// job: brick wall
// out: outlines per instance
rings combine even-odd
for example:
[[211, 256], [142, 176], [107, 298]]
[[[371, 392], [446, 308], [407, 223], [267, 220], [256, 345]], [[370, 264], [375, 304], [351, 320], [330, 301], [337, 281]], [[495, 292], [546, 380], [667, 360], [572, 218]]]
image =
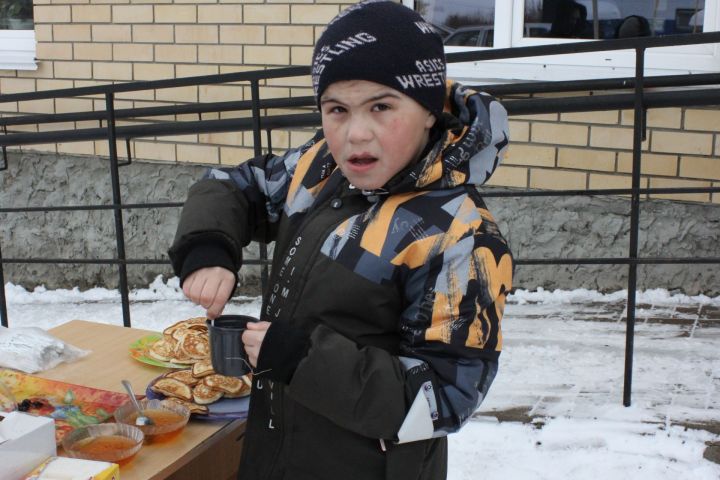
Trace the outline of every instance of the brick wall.
[[[151, 80], [242, 71], [310, 63], [312, 48], [325, 23], [353, 0], [34, 0], [38, 65], [38, 71], [0, 71], [0, 94], [140, 80]], [[632, 112], [597, 112], [513, 117], [511, 123], [512, 145], [507, 159], [492, 179], [494, 185], [549, 189], [564, 188], [624, 188], [630, 185], [632, 134]], [[667, 108], [648, 112], [648, 138], [644, 144], [642, 187], [720, 186], [720, 110], [695, 108], [685, 109]], [[160, 161], [235, 164], [253, 154], [251, 133], [227, 133], [137, 139], [131, 143], [132, 157]], [[190, 102], [205, 102], [250, 99], [248, 85], [237, 84], [179, 88], [117, 95], [117, 108], [142, 107]], [[0, 104], [4, 112], [45, 113], [104, 109], [104, 98], [76, 98]], [[311, 91], [309, 78], [271, 80], [260, 88], [263, 98], [309, 95]], [[73, 154], [108, 155], [106, 141], [36, 145], [31, 149]], [[280, 149], [303, 143], [311, 134], [308, 130], [273, 131], [273, 148]], [[671, 197], [680, 200], [720, 203], [720, 194], [684, 194]], [[88, 126], [81, 124], [53, 124], [42, 128], [62, 129]], [[119, 155], [124, 155], [125, 146], [120, 144]], [[34, 126], [15, 130], [37, 130]]]
[[[490, 184], [545, 189], [576, 189], [631, 188], [633, 122], [633, 111], [592, 112], [515, 116], [511, 118], [511, 144], [507, 158], [491, 180]], [[647, 111], [648, 130], [642, 149], [641, 187], [720, 187], [720, 110], [713, 108], [661, 108]], [[720, 194], [667, 194], [652, 197], [689, 201], [720, 203]]]
[[[33, 0], [38, 64], [38, 71], [0, 71], [0, 94], [85, 86], [129, 81], [162, 79], [253, 70], [293, 65], [309, 65], [315, 40], [325, 24], [345, 6], [356, 0], [281, 1], [249, 0]], [[151, 160], [235, 164], [253, 154], [252, 133], [229, 133], [138, 139], [130, 143], [133, 157]], [[251, 99], [248, 84], [232, 84], [177, 88], [117, 95], [116, 108], [135, 108], [191, 102], [207, 102]], [[1, 113], [61, 113], [105, 108], [104, 99], [95, 97], [0, 104]], [[265, 98], [312, 95], [309, 77], [271, 80], [261, 87], [261, 96]], [[75, 154], [107, 155], [108, 147], [105, 141], [34, 145], [25, 149]], [[302, 143], [313, 134], [309, 130], [273, 131], [272, 146], [278, 150]], [[39, 127], [45, 129], [75, 128], [75, 124], [55, 124]], [[14, 127], [12, 131], [37, 131], [36, 127]], [[222, 118], [239, 113], [228, 113], [204, 118]], [[125, 144], [119, 144], [119, 155], [125, 155]], [[195, 116], [177, 119], [198, 120]]]

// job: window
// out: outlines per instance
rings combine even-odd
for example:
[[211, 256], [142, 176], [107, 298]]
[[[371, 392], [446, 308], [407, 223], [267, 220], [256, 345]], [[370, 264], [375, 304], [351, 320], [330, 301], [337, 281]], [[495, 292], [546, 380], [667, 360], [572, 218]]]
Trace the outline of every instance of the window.
[[[413, 7], [425, 17], [443, 36], [447, 52], [464, 51], [480, 48], [504, 48], [593, 40], [717, 31], [720, 24], [719, 0], [407, 0], [403, 4]], [[472, 63], [449, 65], [449, 75], [460, 80], [490, 81], [494, 79], [553, 80], [630, 76], [634, 74], [635, 54], [630, 51], [615, 51], [482, 62], [482, 66]], [[720, 72], [720, 47], [708, 44], [649, 49], [646, 53], [646, 74], [662, 74]]]
[[25, 70], [33, 70], [37, 68], [35, 61], [35, 42], [32, 0], [0, 0], [0, 69]]
[[604, 0], [524, 0], [524, 25], [542, 25], [546, 27], [544, 32], [526, 32], [525, 36], [536, 37], [603, 39], [622, 38], [703, 32], [704, 1], [690, 0], [661, 1], [649, 0], [622, 1]]

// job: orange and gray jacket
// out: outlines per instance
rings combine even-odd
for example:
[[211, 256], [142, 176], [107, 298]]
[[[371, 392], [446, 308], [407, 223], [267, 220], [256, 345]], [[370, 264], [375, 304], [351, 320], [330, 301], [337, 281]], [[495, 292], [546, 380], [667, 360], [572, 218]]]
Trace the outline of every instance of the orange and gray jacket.
[[352, 187], [336, 166], [321, 132], [302, 147], [279, 156], [264, 155], [230, 169], [213, 169], [190, 190], [170, 254], [175, 270], [182, 279], [198, 268], [220, 265], [237, 272], [242, 263], [242, 248], [252, 240], [275, 243], [271, 277], [264, 296], [261, 318], [272, 322], [261, 349], [253, 390], [240, 475], [242, 479], [434, 479], [443, 478], [446, 461], [445, 435], [459, 429], [480, 405], [495, 375], [502, 343], [501, 322], [506, 297], [511, 288], [513, 265], [510, 251], [477, 190], [494, 172], [509, 143], [506, 110], [493, 98], [450, 82], [443, 130], [437, 131], [421, 158], [391, 179], [384, 188], [366, 192]]

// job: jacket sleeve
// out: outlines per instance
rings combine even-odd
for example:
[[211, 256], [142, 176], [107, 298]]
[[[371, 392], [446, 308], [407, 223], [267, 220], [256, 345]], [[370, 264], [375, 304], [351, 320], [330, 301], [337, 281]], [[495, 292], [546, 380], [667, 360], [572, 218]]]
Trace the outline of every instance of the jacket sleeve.
[[406, 291], [415, 292], [413, 299], [403, 317], [403, 329], [405, 336], [400, 361], [404, 369], [406, 398], [409, 403], [407, 412], [396, 438], [402, 442], [444, 435], [458, 430], [481, 404], [497, 372], [499, 355], [502, 344], [501, 324], [506, 298], [512, 286], [512, 258], [505, 242], [501, 237], [485, 234], [465, 238], [446, 249], [442, 254], [411, 273]]
[[299, 158], [316, 140], [312, 140], [299, 148], [290, 150], [281, 156], [265, 155], [253, 158], [233, 168], [217, 168], [209, 169], [202, 180], [191, 187], [182, 211], [174, 241], [168, 253], [175, 273], [183, 280], [191, 271], [210, 266], [222, 266], [237, 273], [242, 263], [242, 249], [253, 240], [267, 242], [274, 240], [277, 224], [285, 204], [285, 199]]
[[427, 262], [409, 271], [402, 286], [407, 302], [400, 323], [402, 338], [400, 355], [393, 355], [383, 349], [359, 345], [324, 325], [318, 326], [311, 334], [308, 343], [303, 345], [307, 353], [299, 362], [289, 381], [289, 394], [298, 402], [345, 428], [365, 436], [393, 440], [400, 443], [442, 436], [458, 430], [479, 406], [495, 376], [501, 343], [500, 324], [506, 297], [510, 290], [512, 279], [512, 260], [506, 243], [498, 236], [477, 232], [450, 245]]

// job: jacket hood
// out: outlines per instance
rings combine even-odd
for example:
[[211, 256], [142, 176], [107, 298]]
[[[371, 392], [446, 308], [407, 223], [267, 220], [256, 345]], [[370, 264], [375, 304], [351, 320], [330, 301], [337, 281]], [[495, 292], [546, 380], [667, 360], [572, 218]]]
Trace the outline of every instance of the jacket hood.
[[391, 194], [416, 190], [445, 189], [465, 185], [479, 186], [487, 182], [499, 164], [507, 149], [509, 140], [507, 113], [504, 107], [493, 97], [488, 94], [475, 91], [449, 80], [447, 91], [444, 118], [439, 120], [442, 124], [440, 136], [420, 160], [412, 164], [388, 182], [384, 190]]

